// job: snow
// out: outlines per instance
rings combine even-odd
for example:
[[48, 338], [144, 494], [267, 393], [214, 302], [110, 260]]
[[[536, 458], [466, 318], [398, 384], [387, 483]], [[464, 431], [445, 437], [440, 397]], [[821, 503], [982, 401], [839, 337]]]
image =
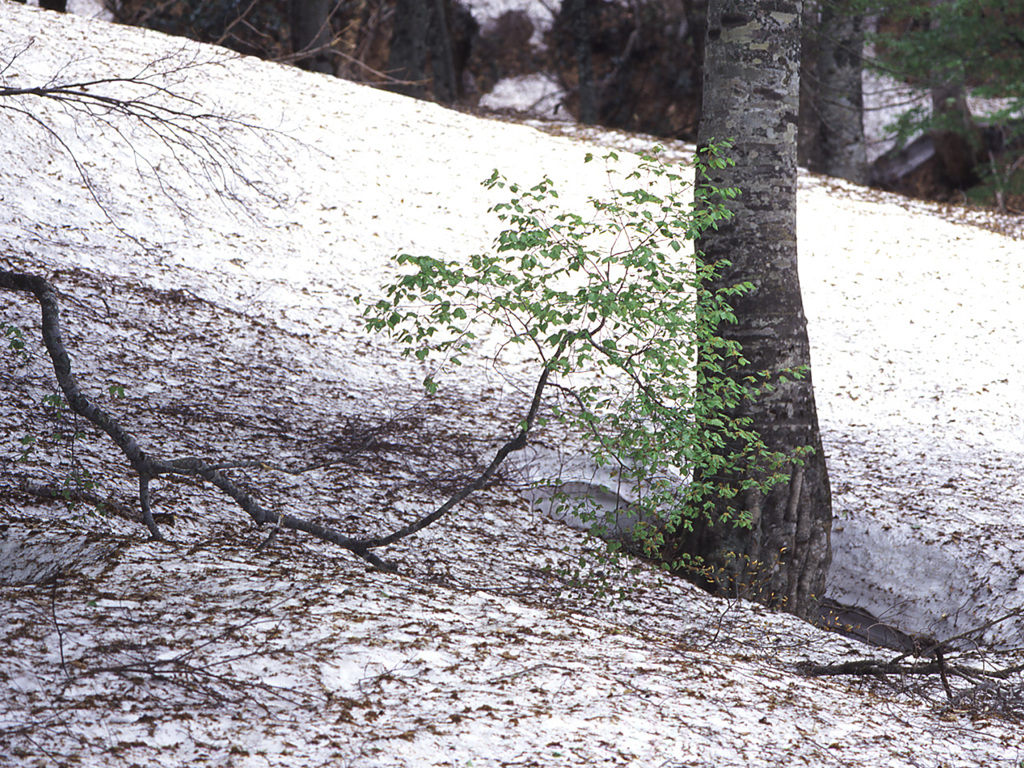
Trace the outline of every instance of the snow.
[[[593, 543], [530, 507], [512, 477], [472, 499], [457, 514], [386, 551], [402, 575], [375, 573], [346, 553], [291, 534], [256, 552], [266, 537], [208, 489], [184, 481], [157, 485], [157, 512], [174, 512], [173, 543], [150, 542], [139, 524], [42, 501], [17, 490], [23, 480], [58, 482], [68, 468], [66, 451], [43, 445], [22, 465], [18, 437], [52, 427], [38, 404], [52, 377], [37, 346], [30, 366], [2, 356], [0, 534], [3, 663], [0, 667], [0, 765], [475, 766], [487, 765], [750, 766], [789, 764], [1007, 766], [1024, 760], [1018, 726], [981, 711], [947, 707], [936, 681], [867, 682], [799, 675], [798, 665], [892, 656], [753, 605], [713, 598], [640, 565], [638, 574], [610, 573], [611, 584], [632, 590], [624, 602], [609, 602], [544, 570], [572, 565]], [[168, 455], [250, 457], [291, 465], [336, 455], [378, 417], [391, 419], [378, 449], [349, 452], [349, 462], [302, 475], [255, 471], [242, 478], [269, 505], [367, 534], [382, 532], [437, 504], [437, 477], [468, 472], [516, 420], [520, 367], [504, 372], [479, 359], [443, 381], [440, 399], [425, 400], [418, 384], [427, 370], [362, 328], [353, 296], [372, 296], [395, 271], [389, 257], [400, 251], [458, 256], [485, 250], [500, 227], [485, 211], [494, 202], [479, 184], [495, 168], [526, 183], [549, 173], [571, 204], [606, 185], [602, 169], [582, 156], [605, 146], [638, 149], [644, 138], [560, 124], [558, 137], [529, 126], [493, 121], [147, 32], [4, 3], [1, 19], [7, 87], [134, 73], [159, 56], [189, 67], [158, 81], [237, 123], [210, 123], [210, 139], [245, 175], [205, 182], [188, 151], [175, 158], [156, 136], [119, 122], [132, 146], [98, 121], [31, 98], [14, 103], [39, 116], [76, 155], [106, 210], [99, 208], [60, 142], [25, 115], [0, 108], [0, 266], [47, 274], [62, 291], [67, 339], [80, 380], [152, 450]], [[1017, 359], [1024, 274], [1016, 222], [893, 197], [804, 174], [800, 189], [801, 276], [813, 347], [813, 373], [836, 502], [832, 595], [912, 631], [948, 637], [1024, 607], [1024, 433]], [[112, 501], [130, 506], [134, 488], [120, 456], [88, 429], [75, 450]], [[4, 292], [0, 319], [38, 333], [35, 306]], [[986, 641], [1021, 648], [1020, 615], [988, 629]], [[126, 386], [123, 400], [105, 396], [110, 382]], [[43, 552], [62, 572], [41, 571]]]
[[486, 109], [501, 110], [510, 110], [549, 119], [568, 119], [568, 112], [560, 108], [565, 97], [565, 92], [551, 76], [541, 73], [519, 76], [500, 80], [491, 91], [480, 98], [479, 106]]
[[530, 42], [532, 46], [539, 47], [543, 45], [543, 37], [553, 24], [556, 12], [553, 5], [533, 0], [467, 0], [466, 6], [480, 26], [482, 35], [490, 34], [498, 20], [507, 13], [522, 13], [528, 18], [534, 29]]

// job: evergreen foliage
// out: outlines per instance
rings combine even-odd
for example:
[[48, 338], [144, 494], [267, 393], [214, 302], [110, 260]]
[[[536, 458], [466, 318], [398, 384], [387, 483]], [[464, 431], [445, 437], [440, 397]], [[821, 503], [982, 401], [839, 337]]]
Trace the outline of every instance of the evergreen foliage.
[[[948, 131], [962, 136], [969, 145], [978, 170], [1000, 207], [1014, 190], [1014, 175], [1020, 170], [1024, 153], [1024, 5], [1003, 0], [942, 0], [928, 4], [917, 0], [898, 0], [885, 6], [879, 33], [873, 36], [876, 54], [875, 67], [908, 84], [931, 91], [934, 103], [917, 105], [903, 114], [893, 127], [898, 137], [904, 141], [923, 131]], [[972, 116], [955, 99], [965, 95], [993, 100]], [[869, 0], [864, 0], [864, 12], [880, 12]]]
[[1024, 100], [1024, 6], [1002, 0], [945, 0], [935, 3], [923, 3], [918, 0], [901, 0], [887, 4], [885, 10], [886, 23], [875, 38], [880, 64], [909, 82], [929, 87], [939, 84], [963, 83], [980, 97]]

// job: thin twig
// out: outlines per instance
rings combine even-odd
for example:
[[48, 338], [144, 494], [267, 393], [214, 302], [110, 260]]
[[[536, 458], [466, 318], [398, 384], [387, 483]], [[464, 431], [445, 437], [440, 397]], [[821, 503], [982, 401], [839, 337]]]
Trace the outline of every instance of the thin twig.
[[70, 681], [72, 677], [67, 668], [64, 650], [63, 637], [63, 633], [57, 617], [56, 604], [58, 582], [61, 575], [59, 569], [54, 575], [52, 579], [51, 602], [51, 615], [58, 638], [58, 645], [60, 660], [60, 666], [66, 678]]

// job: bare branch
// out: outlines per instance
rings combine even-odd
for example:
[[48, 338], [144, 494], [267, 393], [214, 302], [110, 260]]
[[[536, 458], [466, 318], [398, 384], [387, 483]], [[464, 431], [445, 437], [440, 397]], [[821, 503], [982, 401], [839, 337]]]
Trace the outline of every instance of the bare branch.
[[[974, 648], [985, 630], [1009, 618], [1020, 615], [1020, 610], [1015, 610], [999, 618], [940, 642], [922, 638], [913, 651], [903, 653], [887, 661], [864, 659], [834, 664], [801, 664], [800, 671], [811, 677], [838, 676], [874, 677], [882, 680], [937, 676], [949, 706], [953, 706], [982, 692], [990, 692], [1002, 682], [1024, 673], [1024, 662], [999, 668], [986, 661], [984, 667], [961, 663], [965, 651], [956, 651], [957, 641], [972, 640]], [[951, 679], [966, 681], [967, 688], [962, 683], [958, 692]], [[1018, 700], [1015, 705], [1018, 711], [1024, 709], [1024, 700]], [[911, 656], [928, 660], [922, 661], [907, 661]], [[1019, 698], [1019, 693], [1011, 692]]]
[[525, 447], [528, 435], [536, 420], [550, 371], [544, 368], [537, 384], [528, 414], [515, 435], [500, 448], [487, 468], [475, 479], [454, 493], [445, 503], [429, 514], [387, 536], [366, 538], [348, 536], [333, 528], [285, 513], [266, 510], [249, 493], [223, 474], [223, 468], [254, 464], [215, 464], [196, 457], [161, 459], [143, 450], [136, 438], [115, 419], [86, 396], [72, 372], [70, 360], [61, 336], [58, 295], [54, 287], [42, 277], [0, 270], [0, 288], [33, 294], [41, 307], [43, 339], [59, 385], [72, 410], [100, 428], [118, 446], [139, 478], [139, 499], [143, 520], [155, 540], [164, 538], [154, 519], [149, 496], [149, 484], [152, 479], [165, 475], [199, 477], [220, 490], [244, 510], [258, 526], [269, 524], [279, 528], [301, 531], [350, 551], [383, 571], [397, 570], [371, 551], [412, 535], [445, 516], [460, 503], [491, 480], [509, 454]]
[[445, 515], [459, 503], [476, 491], [484, 487], [510, 453], [526, 448], [528, 435], [534, 424], [540, 407], [542, 396], [550, 374], [550, 368], [544, 367], [535, 389], [534, 395], [528, 415], [517, 434], [503, 445], [498, 451], [490, 464], [478, 478], [452, 495], [441, 507], [412, 524], [388, 536], [365, 540], [365, 545], [369, 547], [386, 546], [400, 539], [413, 534]]
[[[138, 242], [112, 215], [69, 141], [25, 103], [26, 99], [41, 99], [57, 105], [77, 123], [83, 120], [91, 121], [101, 134], [121, 143], [132, 152], [139, 176], [152, 180], [185, 220], [192, 216], [185, 202], [190, 197], [175, 187], [165, 169], [135, 151], [133, 138], [129, 130], [144, 130], [161, 145], [186, 178], [213, 189], [220, 199], [231, 204], [253, 218], [260, 218], [247, 200], [248, 195], [276, 203], [271, 185], [246, 174], [238, 156], [239, 144], [223, 133], [225, 127], [260, 133], [269, 147], [271, 138], [281, 138], [281, 134], [243, 119], [204, 110], [198, 101], [183, 95], [173, 88], [187, 73], [214, 62], [183, 50], [176, 55], [163, 57], [147, 64], [133, 75], [60, 80], [57, 76], [40, 86], [10, 87], [0, 84], [0, 109], [26, 117], [45, 131], [69, 157], [93, 200], [119, 232]], [[33, 41], [29, 42], [6, 62], [0, 76], [8, 70]]]

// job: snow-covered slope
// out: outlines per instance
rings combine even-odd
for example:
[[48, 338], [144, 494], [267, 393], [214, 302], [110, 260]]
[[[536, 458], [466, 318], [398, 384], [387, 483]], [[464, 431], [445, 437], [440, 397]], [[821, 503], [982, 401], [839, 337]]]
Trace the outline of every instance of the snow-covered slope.
[[[0, 667], [0, 763], [9, 764], [314, 766], [535, 765], [737, 766], [790, 764], [1011, 766], [1024, 757], [1015, 725], [947, 709], [936, 686], [893, 688], [800, 676], [798, 663], [856, 659], [872, 650], [750, 605], [710, 598], [682, 583], [661, 584], [651, 572], [611, 577], [634, 590], [626, 602], [611, 605], [580, 589], [561, 593], [545, 566], [572, 563], [589, 543], [531, 511], [509, 481], [490, 489], [453, 518], [388, 551], [404, 575], [371, 573], [347, 554], [292, 535], [255, 552], [264, 535], [208, 490], [182, 482], [158, 486], [157, 511], [174, 512], [173, 545], [149, 542], [138, 525], [46, 504], [16, 489], [23, 480], [59, 480], [67, 468], [67, 451], [37, 449], [27, 465], [17, 463], [23, 433], [46, 434], [53, 426], [37, 403], [52, 385], [39, 347], [29, 367], [3, 355], [0, 547], [8, 580], [38, 582], [1, 587], [4, 663]], [[438, 501], [438, 476], [465, 473], [516, 417], [517, 385], [483, 365], [462, 370], [434, 402], [420, 396], [421, 369], [363, 330], [352, 297], [372, 294], [392, 272], [388, 257], [399, 251], [466, 254], [485, 249], [496, 231], [480, 181], [495, 167], [525, 182], [549, 173], [577, 201], [606, 184], [599, 167], [581, 161], [596, 144], [637, 146], [639, 139], [590, 131], [556, 138], [529, 127], [482, 120], [362, 87], [132, 29], [2, 3], [4, 87], [173, 71], [156, 81], [195, 101], [184, 109], [235, 116], [236, 122], [209, 122], [205, 145], [169, 146], [129, 121], [110, 125], [32, 96], [0, 103], [0, 265], [48, 274], [63, 293], [68, 339], [79, 376], [153, 451], [293, 463], [345, 456], [346, 462], [302, 476], [253, 471], [246, 479], [269, 507], [316, 516], [356, 533], [385, 531]], [[908, 628], [945, 638], [1024, 605], [1024, 440], [1017, 358], [1024, 261], [1013, 238], [957, 221], [957, 214], [805, 176], [800, 195], [801, 270], [814, 350], [814, 374], [836, 500], [834, 595]], [[118, 455], [88, 432], [75, 449], [114, 503], [129, 503], [134, 489]], [[36, 309], [23, 298], [0, 293], [0, 320], [35, 330]], [[40, 587], [38, 561], [58, 543], [69, 543], [58, 578]], [[197, 146], [240, 170], [237, 176], [205, 178]], [[1020, 616], [991, 628], [991, 639], [1020, 646]], [[125, 399], [106, 399], [110, 384], [125, 385]]]

